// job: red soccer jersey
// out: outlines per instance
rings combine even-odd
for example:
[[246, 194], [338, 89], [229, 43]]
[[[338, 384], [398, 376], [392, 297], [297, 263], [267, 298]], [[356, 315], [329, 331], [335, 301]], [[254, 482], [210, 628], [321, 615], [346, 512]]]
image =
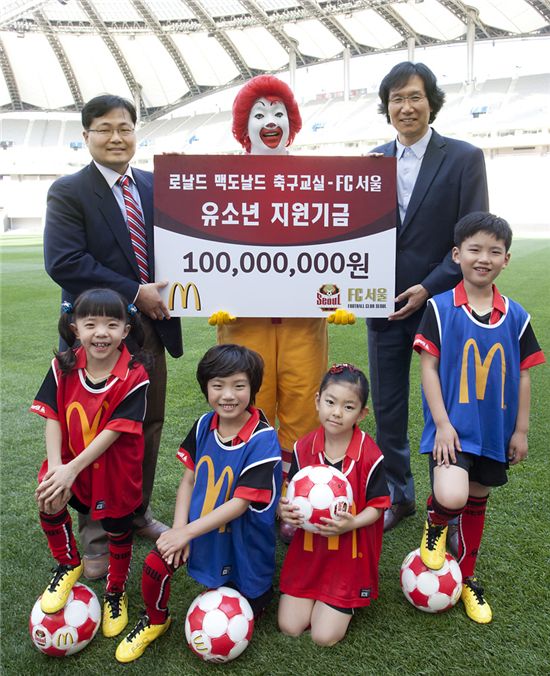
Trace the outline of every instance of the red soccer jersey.
[[[94, 386], [85, 378], [86, 354], [81, 346], [76, 352], [76, 365], [68, 375], [61, 372], [55, 358], [30, 410], [44, 417], [58, 420], [62, 433], [62, 463], [67, 463], [82, 452], [101, 431], [108, 429], [121, 433], [117, 440], [98, 458], [78, 475], [71, 489], [80, 502], [90, 507], [92, 519], [116, 518], [131, 514], [142, 503], [142, 467], [144, 443], [142, 431], [147, 387], [149, 382], [145, 369], [139, 363], [133, 368], [128, 367], [131, 356], [126, 347], [122, 346], [120, 356], [108, 379], [99, 386]], [[38, 478], [40, 482], [48, 468], [46, 459], [39, 472]]]
[[[337, 536], [327, 537], [298, 529], [293, 538], [284, 561], [280, 578], [280, 592], [298, 597], [315, 599], [338, 607], [350, 608], [370, 605], [370, 600], [378, 596], [378, 567], [381, 550], [383, 530], [383, 518], [379, 518], [374, 524]], [[352, 509], [354, 514], [358, 514], [368, 506], [384, 509], [391, 504], [384, 471], [381, 452], [371, 437], [356, 427], [340, 469], [348, 479], [352, 487], [354, 499]], [[316, 464], [327, 464], [324, 454], [324, 431], [321, 427], [296, 442], [294, 451], [299, 469]]]

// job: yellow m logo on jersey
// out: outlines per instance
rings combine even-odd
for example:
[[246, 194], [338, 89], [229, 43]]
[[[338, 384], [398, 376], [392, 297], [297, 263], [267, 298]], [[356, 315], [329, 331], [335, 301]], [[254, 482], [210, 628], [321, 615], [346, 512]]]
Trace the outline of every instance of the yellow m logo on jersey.
[[[66, 416], [66, 421], [68, 429], [70, 429], [71, 416], [74, 410], [78, 415], [82, 432], [84, 448], [86, 448], [96, 436], [101, 417], [103, 411], [108, 409], [109, 403], [104, 401], [101, 407], [97, 412], [91, 424], [88, 419], [85, 411], [82, 405], [78, 402], [73, 402], [67, 407]], [[71, 434], [69, 434], [69, 446], [72, 453], [76, 456], [77, 452], [72, 445], [70, 438], [71, 438]]]
[[[322, 547], [326, 543], [328, 551], [334, 551], [339, 549], [340, 545], [340, 536], [336, 535], [332, 535], [320, 540]], [[303, 550], [306, 551], [312, 552], [314, 548], [314, 544], [313, 533], [309, 531], [304, 531], [304, 537]], [[357, 536], [357, 531], [355, 529], [351, 531], [352, 538], [351, 549], [351, 558], [354, 559], [358, 557]], [[353, 502], [349, 512], [355, 516], [357, 512], [355, 502]]]
[[487, 381], [492, 362], [497, 352], [500, 352], [501, 370], [501, 407], [505, 409], [504, 393], [506, 370], [506, 364], [504, 350], [502, 344], [496, 343], [491, 347], [483, 361], [482, 361], [477, 343], [474, 339], [469, 339], [464, 346], [462, 360], [460, 384], [459, 397], [459, 403], [469, 403], [468, 376], [468, 361], [470, 348], [473, 348], [474, 358], [475, 379], [476, 387], [476, 396], [477, 400], [483, 400], [485, 396]]
[[195, 310], [200, 312], [201, 308], [201, 303], [199, 291], [194, 283], [190, 282], [184, 286], [179, 282], [174, 282], [171, 287], [169, 293], [168, 306], [170, 311], [174, 311], [176, 290], [179, 290], [180, 294], [181, 304], [182, 309], [186, 310], [188, 306], [189, 296], [190, 291], [193, 289]]
[[[197, 476], [201, 465], [205, 464], [207, 473], [207, 487], [201, 512], [201, 517], [209, 513], [214, 509], [219, 496], [223, 488], [226, 477], [227, 478], [224, 501], [222, 502], [227, 502], [231, 491], [234, 477], [232, 467], [226, 466], [216, 481], [214, 463], [211, 458], [207, 456], [203, 456], [198, 463], [195, 470], [195, 476]], [[220, 527], [219, 532], [225, 532], [225, 525]]]

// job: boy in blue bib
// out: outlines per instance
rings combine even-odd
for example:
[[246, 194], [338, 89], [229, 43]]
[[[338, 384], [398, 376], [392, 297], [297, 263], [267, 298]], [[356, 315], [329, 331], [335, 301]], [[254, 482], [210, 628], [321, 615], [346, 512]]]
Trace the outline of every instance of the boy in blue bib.
[[422, 562], [431, 569], [438, 570], [444, 565], [448, 521], [458, 517], [458, 560], [463, 576], [462, 600], [467, 614], [473, 621], [484, 624], [492, 620], [492, 611], [484, 595], [484, 590], [475, 576], [475, 566], [483, 532], [487, 500], [491, 487], [506, 484], [508, 465], [513, 465], [527, 458], [530, 399], [530, 368], [546, 361], [530, 325], [530, 316], [519, 304], [500, 294], [493, 282], [510, 260], [511, 228], [505, 220], [486, 212], [474, 212], [461, 219], [456, 225], [453, 259], [461, 268], [463, 279], [455, 288], [430, 299], [413, 344], [421, 356], [423, 400], [425, 425], [420, 444], [420, 452], [429, 454], [432, 493], [428, 499], [426, 520], [421, 546]]
[[197, 367], [197, 379], [211, 409], [197, 420], [181, 445], [177, 456], [186, 468], [177, 493], [173, 526], [158, 538], [155, 549], [145, 558], [142, 577], [142, 593], [146, 609], [133, 629], [117, 648], [115, 655], [119, 662], [126, 663], [138, 659], [150, 644], [169, 628], [171, 621], [168, 605], [173, 573], [185, 563], [189, 574], [198, 582], [210, 588], [233, 587], [247, 598], [256, 617], [260, 615], [273, 596], [272, 580], [275, 570], [275, 515], [280, 493], [282, 478], [281, 452], [276, 432], [253, 404], [263, 378], [263, 359], [259, 354], [240, 345], [225, 344], [216, 346], [207, 351]]

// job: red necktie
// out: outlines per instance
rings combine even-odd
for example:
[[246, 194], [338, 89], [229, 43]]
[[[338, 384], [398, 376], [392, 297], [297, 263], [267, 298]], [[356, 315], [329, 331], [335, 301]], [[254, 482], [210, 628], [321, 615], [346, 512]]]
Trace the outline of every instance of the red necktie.
[[127, 216], [127, 224], [133, 249], [134, 251], [140, 274], [140, 281], [144, 284], [149, 283], [149, 272], [147, 246], [145, 227], [143, 215], [140, 207], [136, 202], [129, 189], [129, 177], [126, 175], [121, 177], [118, 181], [121, 187]]

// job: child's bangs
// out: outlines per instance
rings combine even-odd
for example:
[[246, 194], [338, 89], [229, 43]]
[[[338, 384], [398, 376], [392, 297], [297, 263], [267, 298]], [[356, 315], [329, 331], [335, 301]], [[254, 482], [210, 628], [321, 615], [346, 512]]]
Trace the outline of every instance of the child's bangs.
[[123, 321], [127, 321], [127, 312], [121, 297], [115, 292], [109, 289], [95, 289], [84, 293], [80, 297], [74, 308], [74, 314], [75, 318], [81, 318], [89, 316], [102, 316], [113, 317]]

